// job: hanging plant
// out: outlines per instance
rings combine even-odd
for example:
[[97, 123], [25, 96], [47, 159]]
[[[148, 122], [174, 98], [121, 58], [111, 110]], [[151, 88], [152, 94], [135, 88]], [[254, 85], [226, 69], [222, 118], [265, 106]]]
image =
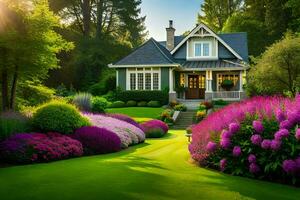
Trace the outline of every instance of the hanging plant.
[[227, 91], [229, 91], [234, 85], [233, 81], [228, 79], [227, 79], [223, 80], [223, 82], [221, 83], [221, 87]]

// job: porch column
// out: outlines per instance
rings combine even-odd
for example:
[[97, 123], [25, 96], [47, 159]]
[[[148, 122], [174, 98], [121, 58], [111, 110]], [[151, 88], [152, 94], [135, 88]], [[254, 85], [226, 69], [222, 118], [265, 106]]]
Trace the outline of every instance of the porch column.
[[206, 73], [206, 87], [205, 96], [205, 100], [212, 100], [213, 98], [212, 83], [212, 72], [211, 70], [207, 70]]
[[176, 93], [174, 90], [174, 72], [173, 74], [174, 69], [173, 68], [169, 68], [169, 101], [172, 102], [170, 101], [175, 101], [177, 100]]
[[240, 71], [239, 81], [240, 85], [239, 88], [240, 86], [240, 92], [243, 92], [243, 71]]

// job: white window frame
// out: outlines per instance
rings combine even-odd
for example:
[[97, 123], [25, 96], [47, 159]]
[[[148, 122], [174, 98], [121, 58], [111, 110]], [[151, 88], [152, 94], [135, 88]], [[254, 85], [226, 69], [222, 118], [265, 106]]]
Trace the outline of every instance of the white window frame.
[[139, 73], [143, 73], [143, 90], [145, 90], [146, 84], [146, 78], [145, 74], [148, 73], [152, 74], [151, 75], [151, 90], [146, 90], [149, 91], [153, 91], [153, 84], [154, 86], [153, 79], [154, 81], [153, 76], [154, 73], [158, 73], [158, 90], [161, 90], [161, 68], [154, 67], [150, 67], [142, 68], [138, 67], [140, 68], [126, 68], [126, 90], [131, 90], [130, 79], [131, 74], [137, 74], [135, 75], [136, 81], [135, 90], [138, 90], [138, 75]]
[[[210, 41], [202, 41], [200, 42], [195, 42], [193, 43], [194, 47], [194, 58], [208, 58], [212, 57], [212, 42]], [[202, 44], [208, 44], [209, 46], [209, 54], [208, 56], [204, 56], [204, 45]], [[196, 56], [196, 45], [200, 45], [199, 44], [201, 45], [201, 54], [200, 56]]]

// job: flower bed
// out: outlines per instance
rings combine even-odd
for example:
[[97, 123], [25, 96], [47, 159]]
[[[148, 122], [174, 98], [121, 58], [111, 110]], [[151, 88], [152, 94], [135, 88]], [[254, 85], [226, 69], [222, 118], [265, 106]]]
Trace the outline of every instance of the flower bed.
[[239, 103], [232, 104], [212, 114], [192, 128], [192, 142], [189, 147], [192, 157], [202, 165], [219, 169], [227, 173], [244, 176], [296, 184], [300, 183], [300, 129], [297, 128], [300, 123], [300, 96], [294, 100], [280, 97], [256, 97]]
[[159, 120], [152, 120], [145, 122], [141, 124], [142, 127], [145, 133], [147, 138], [156, 138], [164, 136], [168, 131], [168, 125], [163, 122]]
[[56, 133], [50, 133], [46, 134], [36, 133], [28, 134], [30, 133], [20, 133], [12, 136], [0, 144], [0, 157], [4, 160], [8, 162], [15, 163], [24, 163], [43, 162], [47, 162], [55, 160], [59, 160], [68, 158], [81, 156], [83, 154], [83, 150], [82, 146], [80, 142], [69, 137]]
[[144, 142], [145, 138], [145, 135], [143, 131], [139, 128], [133, 125], [122, 120], [121, 120], [103, 115], [97, 114], [85, 114], [86, 117], [89, 118], [93, 126], [96, 126], [101, 128], [105, 128], [115, 133], [120, 137], [122, 145], [122, 148], [126, 148], [131, 145], [140, 143]]

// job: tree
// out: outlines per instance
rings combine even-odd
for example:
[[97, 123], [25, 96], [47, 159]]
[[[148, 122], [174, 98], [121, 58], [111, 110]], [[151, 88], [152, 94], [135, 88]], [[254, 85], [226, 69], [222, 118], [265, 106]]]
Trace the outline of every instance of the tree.
[[298, 90], [300, 86], [300, 36], [287, 33], [285, 37], [280, 41], [275, 43], [267, 49], [267, 50], [258, 61], [256, 65], [250, 70], [249, 77], [249, 88], [251, 89], [250, 93], [255, 94], [270, 94], [283, 93], [286, 91], [290, 91], [294, 96]]
[[221, 0], [205, 0], [201, 7], [202, 14], [198, 15], [198, 20], [199, 22], [203, 22], [210, 26], [213, 30], [217, 31], [221, 31], [227, 19], [231, 16], [236, 12], [241, 10], [243, 0], [225, 0], [227, 1]]
[[[12, 17], [19, 20], [11, 21], [1, 29], [0, 44], [0, 69], [2, 84], [2, 88], [1, 92], [2, 96], [2, 110], [14, 109], [18, 81], [27, 80], [40, 80], [46, 78], [49, 70], [50, 69], [58, 68], [58, 61], [56, 54], [64, 50], [68, 50], [73, 47], [72, 43], [67, 42], [58, 34], [53, 30], [59, 26], [59, 18], [49, 11], [48, 3], [46, 0], [36, 1], [25, 0], [15, 1], [1, 0], [0, 5], [1, 12], [0, 21], [9, 21]], [[30, 5], [27, 7], [23, 5]]]

